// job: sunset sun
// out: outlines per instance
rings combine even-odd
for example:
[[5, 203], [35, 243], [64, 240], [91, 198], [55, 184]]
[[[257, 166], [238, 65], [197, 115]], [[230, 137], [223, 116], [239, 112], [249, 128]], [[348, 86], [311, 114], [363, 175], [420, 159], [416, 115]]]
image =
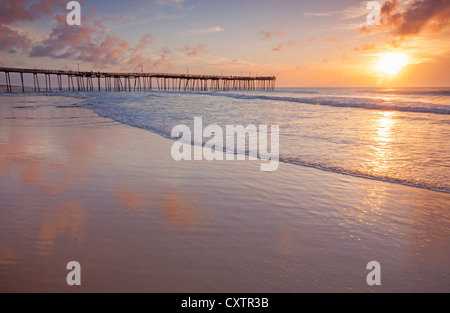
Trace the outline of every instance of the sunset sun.
[[400, 70], [408, 64], [408, 56], [405, 54], [397, 52], [391, 52], [387, 53], [383, 53], [378, 55], [378, 60], [375, 67], [376, 71], [384, 75], [393, 75], [397, 74]]

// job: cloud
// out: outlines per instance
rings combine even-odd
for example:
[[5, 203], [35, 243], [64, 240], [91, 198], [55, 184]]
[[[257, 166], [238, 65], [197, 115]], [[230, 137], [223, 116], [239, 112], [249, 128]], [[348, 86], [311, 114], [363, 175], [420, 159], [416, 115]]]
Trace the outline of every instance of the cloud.
[[271, 49], [271, 51], [278, 52], [279, 52], [283, 51], [285, 47], [292, 47], [297, 45], [301, 43], [300, 42], [292, 39], [285, 43], [281, 43], [279, 44], [275, 47]]
[[262, 40], [270, 40], [271, 38], [271, 32], [269, 31], [263, 31], [261, 32], [262, 36]]
[[2, 0], [0, 3], [0, 24], [10, 24], [14, 22], [23, 21], [33, 21], [44, 15], [50, 14], [52, 10], [58, 8], [65, 9], [65, 5], [61, 5], [61, 1], [55, 0], [43, 0], [39, 1], [27, 0]]
[[153, 42], [153, 36], [150, 34], [143, 35], [138, 43], [135, 47], [131, 47], [127, 41], [114, 34], [106, 34], [102, 21], [86, 17], [81, 26], [75, 27], [66, 25], [66, 15], [56, 15], [57, 24], [48, 37], [43, 40], [32, 48], [29, 54], [30, 57], [47, 57], [57, 59], [69, 59], [82, 61], [91, 63], [95, 67], [100, 67], [104, 68], [113, 67], [119, 67], [127, 71], [134, 70], [140, 70], [142, 65], [146, 70], [156, 68], [159, 66], [170, 67], [170, 59], [164, 54], [156, 60], [142, 52], [146, 47]]
[[261, 31], [260, 34], [262, 34], [262, 40], [269, 40], [276, 37], [283, 37], [287, 35], [287, 32], [283, 32], [283, 26], [279, 26], [275, 31]]
[[338, 11], [333, 11], [331, 12], [306, 12], [303, 14], [307, 16], [322, 17], [328, 17], [337, 14], [341, 13]]
[[20, 21], [32, 21], [36, 16], [31, 10], [27, 9], [27, 3], [30, 1], [22, 0], [4, 0], [0, 2], [0, 20], [2, 24], [9, 24], [13, 22]]
[[185, 0], [146, 0], [146, 2], [154, 3], [155, 4], [161, 6], [169, 6], [178, 8], [182, 8], [183, 4], [184, 1], [185, 3]]
[[363, 51], [372, 50], [376, 49], [377, 45], [374, 43], [370, 44], [364, 44], [359, 47], [357, 47], [353, 50], [358, 51]]
[[184, 47], [181, 51], [185, 53], [186, 55], [190, 57], [194, 57], [200, 54], [201, 52], [205, 53], [209, 53], [208, 45], [204, 43], [201, 43], [196, 46], [197, 47], [192, 47], [189, 45], [184, 46]]
[[332, 37], [328, 37], [325, 39], [328, 43], [329, 42], [339, 43], [340, 41], [339, 39]]
[[166, 42], [164, 46], [161, 48], [161, 52], [166, 55], [172, 53], [172, 51], [169, 47], [169, 44]]
[[288, 32], [284, 32], [282, 31], [283, 27], [281, 25], [280, 28], [279, 26], [275, 32], [275, 35], [281, 37], [285, 36], [287, 33]]
[[[117, 67], [127, 71], [136, 70], [143, 66], [148, 70], [160, 67], [171, 68], [171, 60], [166, 54], [170, 52], [167, 43], [165, 48], [161, 49], [161, 56], [147, 54], [142, 52], [155, 40], [151, 34], [143, 34], [136, 46], [132, 47], [128, 41], [114, 34], [108, 33], [103, 23], [113, 22], [123, 17], [108, 18], [104, 17], [94, 18], [93, 14], [84, 14], [82, 25], [75, 27], [67, 25], [66, 18], [66, 3], [59, 0], [1, 0], [0, 5], [0, 51], [6, 51], [13, 53], [21, 50], [27, 53], [30, 58], [45, 57], [55, 59], [68, 59], [87, 62], [95, 67], [110, 68]], [[14, 25], [18, 23], [40, 20], [49, 16], [56, 21], [56, 25], [45, 38], [38, 40], [17, 29]], [[185, 0], [171, 0], [161, 1], [151, 1], [158, 5], [181, 5]], [[197, 50], [203, 50], [204, 46], [198, 46]], [[194, 50], [190, 53], [199, 53]], [[81, 5], [85, 1], [81, 0]]]
[[150, 34], [146, 34], [142, 36], [138, 45], [132, 50], [136, 53], [141, 51], [145, 49], [149, 44], [153, 43], [153, 36]]
[[158, 59], [154, 60], [140, 53], [140, 54], [134, 56], [126, 63], [128, 68], [130, 69], [134, 69], [135, 71], [139, 71], [142, 69], [147, 72], [151, 70], [159, 68], [172, 69], [172, 64], [170, 58], [163, 54]]
[[281, 43], [280, 44], [273, 48], [272, 51], [277, 52], [279, 52], [283, 50], [284, 45], [285, 44]]
[[4, 25], [0, 25], [0, 51], [6, 51], [10, 53], [15, 53], [16, 49], [20, 49], [25, 50], [31, 45], [31, 40], [27, 36], [23, 35], [12, 29]]
[[409, 36], [418, 35], [424, 31], [429, 30], [435, 32], [439, 32], [449, 26], [450, 14], [450, 1], [446, 0], [416, 0], [412, 1], [406, 6], [401, 6], [397, 0], [391, 0], [384, 3], [382, 7], [382, 26], [364, 26], [359, 30], [364, 33], [368, 33], [378, 31], [387, 31], [396, 36]]
[[60, 9], [61, 10], [66, 9], [56, 0], [44, 0], [40, 1], [26, 0], [2, 0], [0, 3], [0, 51], [6, 51], [14, 54], [18, 48], [24, 50], [30, 47], [32, 41], [27, 35], [14, 30], [13, 24], [20, 22], [28, 22], [33, 21], [51, 13], [54, 10]]
[[[362, 17], [367, 16], [368, 13], [367, 8], [367, 1], [354, 1], [357, 3], [353, 5], [338, 11], [311, 12], [302, 13], [306, 16], [311, 17], [327, 17], [336, 16], [339, 18], [344, 20], [359, 19]], [[403, 0], [408, 1], [410, 0]]]
[[318, 36], [314, 35], [316, 36], [311, 37], [307, 39], [307, 43], [311, 43], [317, 40], [318, 38]]
[[216, 33], [225, 31], [225, 29], [219, 26], [213, 26], [215, 27], [211, 27], [199, 29], [190, 29], [185, 31], [186, 34], [191, 35], [199, 35], [203, 34]]
[[[33, 48], [30, 53], [30, 57], [37, 57], [48, 56], [54, 58], [65, 58], [69, 57], [86, 61], [91, 61], [97, 58], [103, 57], [111, 62], [111, 55], [117, 55], [117, 51], [113, 53], [107, 50], [114, 45], [114, 41], [118, 39], [115, 35], [104, 36], [104, 28], [101, 22], [97, 20], [92, 20], [88, 21], [85, 19], [81, 26], [76, 27], [68, 26], [66, 22], [66, 15], [56, 15], [57, 24], [47, 38]], [[116, 44], [124, 50], [129, 46], [123, 41]]]

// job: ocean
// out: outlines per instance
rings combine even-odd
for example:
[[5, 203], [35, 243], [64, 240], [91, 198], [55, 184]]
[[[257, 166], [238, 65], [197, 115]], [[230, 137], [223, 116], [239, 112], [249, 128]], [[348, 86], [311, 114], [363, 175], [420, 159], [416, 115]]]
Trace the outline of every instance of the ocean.
[[374, 88], [279, 88], [274, 91], [192, 92], [164, 92], [158, 91], [122, 93], [66, 93], [82, 99], [80, 106], [89, 109], [102, 116], [170, 138], [172, 128], [179, 124], [192, 125], [195, 117], [202, 117], [204, 125], [280, 125], [280, 161], [297, 165], [311, 167], [322, 170], [450, 193], [450, 92], [450, 88], [404, 88], [396, 89]]

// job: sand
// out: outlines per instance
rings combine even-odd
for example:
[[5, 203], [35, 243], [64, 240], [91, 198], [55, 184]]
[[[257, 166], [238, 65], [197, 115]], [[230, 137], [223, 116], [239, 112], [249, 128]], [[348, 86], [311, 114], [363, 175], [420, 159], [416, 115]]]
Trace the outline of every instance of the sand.
[[[0, 105], [0, 292], [305, 292], [449, 292], [450, 244], [450, 194], [337, 174], [289, 164], [281, 164], [277, 172], [260, 172], [260, 161], [173, 161], [170, 152], [173, 141], [147, 131], [120, 124], [73, 105], [78, 101], [69, 98], [36, 96], [13, 97], [1, 96]], [[66, 264], [71, 261], [80, 262], [82, 271], [82, 286], [68, 287]], [[377, 261], [381, 264], [382, 286], [367, 286], [367, 263]]]

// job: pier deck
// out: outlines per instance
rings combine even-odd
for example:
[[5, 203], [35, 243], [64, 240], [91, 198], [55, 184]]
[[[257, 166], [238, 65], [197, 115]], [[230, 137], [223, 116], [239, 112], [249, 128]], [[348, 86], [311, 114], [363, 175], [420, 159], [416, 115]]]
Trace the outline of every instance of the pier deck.
[[[52, 91], [52, 77], [56, 79], [55, 89], [61, 91], [65, 90], [82, 92], [93, 91], [135, 91], [150, 90], [173, 91], [220, 91], [243, 90], [275, 90], [276, 76], [230, 76], [208, 75], [175, 74], [161, 73], [121, 73], [70, 71], [64, 70], [29, 69], [0, 67], [0, 73], [4, 73], [6, 80], [6, 88], [8, 92], [13, 92], [13, 87], [11, 80], [11, 74], [14, 73], [20, 75], [21, 89], [25, 93], [24, 75], [32, 75], [33, 81], [34, 91], [38, 92], [43, 91]], [[45, 81], [45, 85], [41, 82], [43, 77]], [[42, 79], [40, 84], [39, 76]]]

